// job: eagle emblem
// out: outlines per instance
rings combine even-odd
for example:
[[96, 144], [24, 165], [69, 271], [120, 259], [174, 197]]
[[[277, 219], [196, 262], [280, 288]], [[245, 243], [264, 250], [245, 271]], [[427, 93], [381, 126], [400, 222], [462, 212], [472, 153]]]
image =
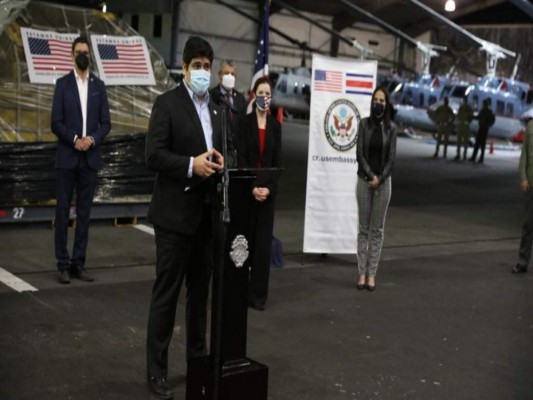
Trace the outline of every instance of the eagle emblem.
[[341, 137], [346, 137], [351, 129], [352, 125], [352, 122], [354, 115], [350, 115], [348, 118], [343, 119], [340, 115], [335, 115], [334, 113], [333, 117], [334, 121], [334, 125], [338, 132]]

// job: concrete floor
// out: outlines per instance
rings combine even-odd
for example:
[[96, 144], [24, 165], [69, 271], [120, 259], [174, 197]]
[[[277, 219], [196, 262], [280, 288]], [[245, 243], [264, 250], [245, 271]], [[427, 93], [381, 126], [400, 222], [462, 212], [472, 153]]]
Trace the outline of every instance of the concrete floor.
[[[533, 275], [515, 276], [509, 272], [515, 262], [521, 228], [522, 202], [517, 171], [519, 151], [497, 147], [494, 154], [487, 154], [483, 165], [452, 161], [456, 148], [449, 149], [449, 160], [431, 159], [434, 149], [429, 139], [399, 139], [398, 157], [393, 176], [393, 194], [386, 226], [385, 241], [375, 293], [355, 290], [356, 264], [354, 255], [328, 255], [302, 254], [308, 125], [288, 121], [283, 126], [285, 167], [277, 208], [275, 232], [284, 244], [285, 267], [272, 270], [270, 294], [266, 312], [249, 311], [248, 356], [269, 366], [269, 400], [402, 399], [441, 400], [456, 399], [533, 399]], [[54, 276], [53, 235], [49, 224], [0, 225], [0, 266], [39, 290], [19, 293], [0, 283], [0, 400], [45, 399], [151, 399], [145, 384], [145, 351], [146, 321], [155, 260], [153, 237], [133, 226], [113, 227], [103, 220], [91, 226], [88, 265], [98, 280], [93, 283], [58, 284]], [[179, 400], [185, 397], [183, 302], [181, 298], [170, 356], [170, 381]]]

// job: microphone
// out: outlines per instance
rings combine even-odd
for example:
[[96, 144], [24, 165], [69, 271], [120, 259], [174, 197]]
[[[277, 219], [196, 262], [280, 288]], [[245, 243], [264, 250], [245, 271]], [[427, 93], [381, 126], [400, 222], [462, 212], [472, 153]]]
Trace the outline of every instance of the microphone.
[[220, 90], [216, 90], [217, 95], [214, 100], [218, 105], [224, 106], [231, 111], [235, 113], [237, 112], [237, 110], [234, 105], [231, 104]]

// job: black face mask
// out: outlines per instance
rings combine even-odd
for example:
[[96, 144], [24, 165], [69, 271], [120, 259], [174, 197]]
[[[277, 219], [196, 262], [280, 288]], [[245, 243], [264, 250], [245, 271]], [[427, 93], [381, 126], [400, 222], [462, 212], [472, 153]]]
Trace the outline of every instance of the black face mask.
[[379, 118], [383, 116], [385, 110], [385, 106], [384, 104], [375, 102], [375, 103], [372, 104], [374, 115]]
[[75, 62], [77, 66], [81, 71], [85, 71], [88, 68], [89, 64], [89, 57], [84, 54], [78, 54], [75, 58]]

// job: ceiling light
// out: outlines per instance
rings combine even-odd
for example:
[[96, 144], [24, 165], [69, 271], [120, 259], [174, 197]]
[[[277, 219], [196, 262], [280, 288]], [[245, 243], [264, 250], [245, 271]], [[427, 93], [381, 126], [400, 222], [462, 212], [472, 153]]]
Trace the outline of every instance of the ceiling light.
[[445, 4], [445, 11], [450, 12], [451, 12], [455, 11], [456, 5], [454, 0], [447, 0]]

